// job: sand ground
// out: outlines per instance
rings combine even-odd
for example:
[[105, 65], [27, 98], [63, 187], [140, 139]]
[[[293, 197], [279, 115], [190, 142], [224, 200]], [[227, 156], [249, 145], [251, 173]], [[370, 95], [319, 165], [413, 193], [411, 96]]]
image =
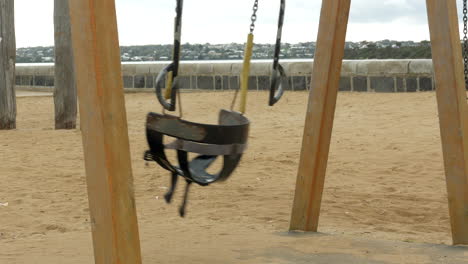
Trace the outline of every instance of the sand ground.
[[[468, 263], [468, 250], [463, 247], [450, 247], [451, 240], [435, 93], [396, 94], [346, 93], [339, 94], [320, 221], [320, 234], [287, 234], [302, 136], [307, 97], [306, 92], [291, 92], [274, 108], [266, 107], [267, 93], [255, 92], [249, 95], [248, 116], [252, 123], [248, 150], [240, 166], [227, 182], [206, 187], [196, 187], [191, 190], [187, 217], [183, 220], [176, 215], [182, 189], [180, 185], [173, 204], [167, 205], [162, 198], [169, 184], [169, 174], [153, 164], [145, 164], [141, 155], [147, 149], [144, 134], [144, 122], [147, 111], [161, 111], [153, 94], [126, 94], [130, 142], [144, 263]], [[1, 160], [0, 169], [0, 263], [93, 263], [92, 248], [80, 130], [53, 131], [53, 97], [20, 97], [18, 101], [18, 130], [0, 132]], [[228, 107], [231, 99], [230, 92], [183, 94], [184, 117], [193, 121], [214, 122], [219, 108]]]

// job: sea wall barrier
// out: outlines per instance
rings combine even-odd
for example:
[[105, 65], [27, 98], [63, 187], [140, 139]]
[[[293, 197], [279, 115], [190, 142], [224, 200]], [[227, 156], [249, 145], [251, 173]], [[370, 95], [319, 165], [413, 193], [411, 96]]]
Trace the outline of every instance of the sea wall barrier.
[[[343, 61], [339, 90], [355, 92], [407, 92], [430, 91], [435, 90], [432, 61], [427, 59], [419, 60], [355, 60]], [[241, 61], [199, 61], [182, 63], [179, 72], [181, 89], [202, 90], [228, 90], [237, 89], [242, 65]], [[168, 63], [155, 62], [151, 63], [122, 63], [122, 75], [124, 86], [127, 90], [143, 91], [154, 87], [156, 76]], [[16, 73], [16, 84], [18, 88], [39, 89], [54, 88], [54, 64], [17, 64]], [[282, 63], [288, 75], [288, 90], [301, 91], [309, 89], [313, 64], [313, 60], [284, 60]], [[251, 76], [249, 80], [249, 90], [265, 90], [269, 89], [272, 63], [263, 61], [253, 61], [251, 68]]]

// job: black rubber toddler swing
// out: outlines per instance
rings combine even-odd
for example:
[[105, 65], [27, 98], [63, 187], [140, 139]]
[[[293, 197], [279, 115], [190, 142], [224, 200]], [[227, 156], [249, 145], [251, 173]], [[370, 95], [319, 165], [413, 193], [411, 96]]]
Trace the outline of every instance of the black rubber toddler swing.
[[[163, 114], [151, 112], [147, 115], [146, 128], [146, 133], [149, 150], [145, 152], [144, 159], [148, 161], [154, 161], [163, 168], [171, 172], [171, 185], [164, 197], [167, 203], [171, 202], [179, 176], [183, 177], [187, 183], [185, 190], [183, 203], [179, 209], [180, 216], [184, 217], [189, 188], [192, 183], [206, 186], [214, 182], [226, 180], [232, 173], [238, 165], [247, 146], [247, 142], [250, 122], [243, 114], [245, 110], [250, 63], [252, 57], [254, 24], [258, 7], [258, 0], [255, 0], [250, 30], [244, 56], [244, 65], [241, 80], [241, 97], [240, 112], [233, 111], [237, 90], [230, 110], [220, 110], [218, 125], [196, 123], [184, 120], [180, 117], [164, 114], [165, 110], [172, 111], [176, 110], [176, 100], [180, 95], [178, 80], [181, 41], [181, 29], [183, 0], [177, 0], [173, 55], [173, 62], [164, 68], [156, 78], [156, 95], [163, 108]], [[278, 25], [278, 36], [275, 50], [274, 71], [271, 82], [269, 105], [272, 105], [278, 101], [283, 93], [282, 85], [286, 76], [283, 69], [279, 64], [279, 57], [281, 38], [281, 32], [284, 16], [285, 0], [281, 0], [280, 21]], [[212, 174], [206, 171], [220, 155], [223, 159], [221, 169], [218, 173]], [[171, 164], [166, 155], [165, 149], [176, 150], [178, 166]], [[168, 144], [163, 144], [164, 136], [172, 137], [176, 140]], [[189, 153], [199, 154], [189, 161]], [[162, 88], [166, 87], [164, 95]]]

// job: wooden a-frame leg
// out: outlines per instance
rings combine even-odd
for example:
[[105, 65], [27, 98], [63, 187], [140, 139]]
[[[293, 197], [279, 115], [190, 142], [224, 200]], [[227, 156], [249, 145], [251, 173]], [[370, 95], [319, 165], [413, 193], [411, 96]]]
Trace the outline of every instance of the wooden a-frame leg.
[[141, 264], [140, 242], [134, 197], [133, 182], [126, 115], [122, 80], [115, 5], [114, 0], [69, 0], [75, 70], [79, 100], [80, 120], [83, 142], [87, 184], [93, 240], [95, 263], [100, 264]]
[[338, 88], [340, 77], [350, 5], [351, 0], [324, 0], [322, 5], [316, 50], [315, 54], [311, 88], [305, 124], [299, 168], [297, 178], [295, 195], [290, 225], [290, 230], [317, 231], [322, 195], [327, 164], [335, 110]]
[[466, 96], [458, 22], [456, 0], [426, 0], [431, 39], [433, 62], [435, 72], [436, 88], [442, 145], [446, 178], [449, 208], [451, 223], [453, 244], [468, 244], [468, 111]]

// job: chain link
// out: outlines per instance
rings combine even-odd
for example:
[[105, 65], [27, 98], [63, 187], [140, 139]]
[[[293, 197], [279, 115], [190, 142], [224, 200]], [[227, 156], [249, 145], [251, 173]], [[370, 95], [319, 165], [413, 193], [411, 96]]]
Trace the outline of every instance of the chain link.
[[467, 2], [468, 0], [463, 0], [463, 19], [464, 27], [463, 31], [464, 35], [463, 40], [463, 52], [464, 68], [465, 84], [467, 90], [468, 88], [468, 6]]
[[254, 33], [253, 32], [255, 28], [255, 23], [257, 19], [257, 15], [256, 14], [258, 10], [258, 0], [255, 0], [253, 8], [253, 13], [251, 17], [250, 33]]

